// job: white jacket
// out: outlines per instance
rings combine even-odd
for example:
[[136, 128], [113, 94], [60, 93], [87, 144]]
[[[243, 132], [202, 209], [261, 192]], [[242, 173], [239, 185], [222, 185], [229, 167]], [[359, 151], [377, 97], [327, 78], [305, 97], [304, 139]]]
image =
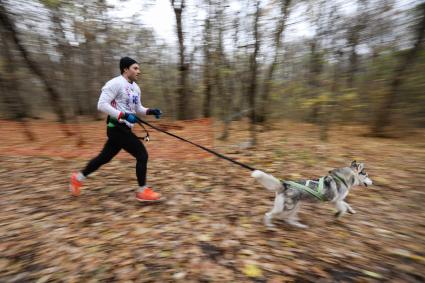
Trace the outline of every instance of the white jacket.
[[[99, 98], [97, 109], [117, 119], [119, 118], [120, 113], [130, 113], [135, 114], [139, 113], [145, 115], [148, 109], [144, 107], [141, 103], [141, 92], [139, 86], [134, 82], [130, 83], [121, 75], [110, 80], [103, 86], [101, 94]], [[126, 124], [131, 127], [135, 125], [125, 121]]]

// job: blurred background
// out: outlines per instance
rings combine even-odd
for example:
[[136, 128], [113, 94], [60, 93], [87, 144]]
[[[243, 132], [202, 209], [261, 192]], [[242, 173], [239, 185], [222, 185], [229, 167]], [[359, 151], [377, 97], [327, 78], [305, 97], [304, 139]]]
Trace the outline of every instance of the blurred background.
[[[0, 282], [389, 282], [425, 282], [425, 193], [425, 161], [425, 2], [418, 0], [334, 0], [74, 0], [0, 0], [0, 208]], [[124, 152], [87, 179], [81, 198], [72, 198], [67, 191], [69, 176], [97, 154], [105, 142], [105, 115], [96, 109], [102, 85], [119, 74], [118, 61], [128, 55], [140, 62], [142, 74], [139, 80], [143, 106], [161, 109], [164, 114], [160, 120], [149, 120], [157, 126], [284, 179], [316, 178], [335, 168], [349, 165], [353, 159], [364, 162], [374, 185], [366, 189], [353, 190], [347, 200], [358, 213], [334, 221], [332, 205], [326, 204], [305, 205], [301, 212], [301, 221], [311, 227], [306, 230], [293, 229], [279, 220], [277, 229], [265, 229], [262, 216], [271, 208], [274, 195], [252, 181], [247, 171], [155, 131], [151, 131], [151, 142], [145, 144], [149, 153], [148, 182], [169, 198], [162, 206], [142, 206], [133, 199], [136, 182], [133, 158]]]
[[425, 88], [423, 38], [425, 26], [423, 1], [405, 1], [355, 1], [172, 1], [64, 1], [60, 0], [32, 1], [13, 1], [1, 0], [1, 117], [8, 119], [42, 118], [52, 112], [61, 123], [82, 115], [98, 119], [100, 114], [95, 110], [100, 89], [106, 81], [119, 73], [118, 64], [119, 58], [126, 55], [136, 58], [142, 65], [142, 78], [139, 82], [143, 91], [143, 104], [162, 108], [167, 117], [174, 119], [190, 119], [202, 117], [214, 117], [223, 121], [249, 117], [251, 122], [264, 123], [270, 119], [287, 118], [321, 124], [325, 131], [329, 123], [367, 123], [373, 135], [385, 135], [385, 130], [393, 125], [398, 130], [425, 126]]

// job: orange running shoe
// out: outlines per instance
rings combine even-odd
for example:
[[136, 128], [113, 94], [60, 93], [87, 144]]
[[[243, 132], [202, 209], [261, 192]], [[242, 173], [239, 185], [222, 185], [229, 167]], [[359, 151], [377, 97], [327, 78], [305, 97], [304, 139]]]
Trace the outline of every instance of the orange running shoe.
[[160, 201], [162, 200], [161, 195], [162, 194], [154, 192], [152, 188], [148, 187], [147, 187], [142, 191], [144, 192], [136, 192], [136, 199], [141, 202], [153, 202]]
[[71, 176], [70, 184], [69, 185], [69, 189], [70, 193], [74, 196], [78, 196], [80, 195], [80, 191], [82, 184], [82, 182], [80, 181], [78, 181], [77, 177], [78, 173], [73, 173]]

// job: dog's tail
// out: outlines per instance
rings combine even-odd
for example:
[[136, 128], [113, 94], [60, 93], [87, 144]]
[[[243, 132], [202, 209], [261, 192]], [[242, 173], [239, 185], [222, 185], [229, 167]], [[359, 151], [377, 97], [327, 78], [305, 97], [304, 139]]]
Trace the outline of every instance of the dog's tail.
[[281, 182], [276, 178], [271, 175], [259, 170], [256, 170], [252, 172], [251, 176], [256, 179], [259, 183], [269, 190], [271, 191], [278, 192], [282, 190], [283, 186]]

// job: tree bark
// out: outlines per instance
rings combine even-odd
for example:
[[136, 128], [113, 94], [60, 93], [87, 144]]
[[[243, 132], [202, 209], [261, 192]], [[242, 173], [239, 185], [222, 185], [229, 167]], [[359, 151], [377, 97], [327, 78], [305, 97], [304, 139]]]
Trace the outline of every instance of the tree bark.
[[[320, 88], [319, 75], [321, 74], [323, 67], [321, 61], [321, 56], [318, 50], [319, 41], [316, 36], [312, 41], [310, 45], [310, 58], [309, 77], [308, 82], [310, 89], [310, 97], [312, 98], [318, 96], [319, 86]], [[309, 121], [313, 123], [317, 123], [319, 119], [320, 109], [320, 103], [313, 103], [313, 108], [309, 118]]]
[[186, 109], [188, 101], [187, 92], [187, 77], [189, 66], [185, 62], [185, 53], [184, 38], [182, 22], [182, 13], [184, 9], [186, 1], [182, 0], [179, 6], [175, 4], [175, 0], [170, 0], [175, 13], [176, 21], [176, 30], [178, 38], [179, 46], [179, 65], [178, 67], [179, 77], [177, 89], [178, 93], [177, 112], [177, 119], [187, 119], [187, 114]]
[[[203, 112], [203, 117], [211, 117], [212, 97], [212, 88], [210, 68], [211, 66], [211, 54], [210, 49], [212, 44], [211, 37], [211, 22], [210, 15], [209, 13], [205, 21], [204, 42], [204, 66], [203, 81], [204, 89]], [[210, 11], [211, 2], [208, 1], [208, 7]]]
[[249, 105], [251, 109], [250, 120], [251, 144], [252, 146], [256, 145], [257, 141], [256, 134], [256, 112], [255, 105], [257, 86], [257, 68], [258, 70], [257, 58], [260, 46], [259, 32], [258, 32], [260, 13], [260, 1], [258, 0], [256, 4], [256, 10], [255, 14], [253, 34], [255, 43], [254, 44], [254, 50], [250, 58], [250, 82], [248, 90], [248, 95]]
[[391, 112], [393, 108], [396, 101], [396, 97], [403, 82], [404, 78], [404, 74], [407, 69], [413, 65], [415, 60], [416, 56], [421, 49], [423, 44], [425, 33], [425, 3], [421, 3], [418, 7], [421, 14], [419, 23], [417, 29], [416, 37], [414, 46], [405, 54], [404, 58], [396, 69], [390, 86], [390, 90], [386, 97], [382, 106], [379, 110], [373, 130], [375, 136], [385, 136], [386, 134], [385, 128], [390, 124], [391, 120]]
[[7, 107], [7, 111], [13, 119], [17, 119], [20, 120], [28, 117], [29, 110], [27, 105], [24, 100], [21, 96], [19, 92], [19, 85], [17, 76], [17, 59], [11, 51], [15, 49], [10, 45], [7, 32], [0, 26], [0, 33], [3, 40], [1, 53], [3, 57], [7, 67], [6, 73], [1, 74], [3, 78], [1, 82], [4, 89], [5, 90], [2, 96], [5, 103]]
[[86, 112], [88, 109], [88, 114], [92, 116], [96, 120], [100, 120], [100, 114], [97, 108], [97, 100], [99, 91], [96, 85], [97, 71], [97, 63], [95, 51], [96, 47], [96, 39], [95, 28], [87, 24], [86, 20], [92, 16], [86, 11], [90, 11], [88, 7], [84, 9], [84, 15], [83, 32], [85, 39], [85, 43], [81, 47], [84, 52], [83, 58], [85, 62], [83, 71], [85, 83], [84, 100], [85, 98], [87, 105]]
[[[61, 123], [66, 123], [67, 120], [64, 109], [62, 108], [60, 96], [58, 92], [54, 89], [52, 85], [39, 67], [37, 63], [30, 58], [29, 54], [19, 39], [17, 31], [13, 22], [9, 17], [2, 0], [0, 0], [0, 22], [4, 27], [8, 34], [8, 35], [15, 44], [18, 50], [27, 64], [30, 69], [38, 76], [43, 83], [49, 95], [50, 101], [52, 103], [53, 109], [57, 115]], [[64, 124], [63, 131], [69, 136], [73, 135]]]
[[279, 53], [282, 44], [281, 36], [284, 31], [287, 19], [289, 16], [289, 7], [291, 3], [291, 0], [282, 0], [281, 5], [281, 15], [280, 20], [275, 32], [274, 42], [275, 46], [274, 55], [273, 60], [267, 71], [267, 74], [264, 83], [264, 87], [262, 95], [260, 111], [260, 115], [258, 115], [257, 120], [262, 123], [266, 122], [267, 118], [267, 109], [272, 81], [274, 72], [277, 65]]

